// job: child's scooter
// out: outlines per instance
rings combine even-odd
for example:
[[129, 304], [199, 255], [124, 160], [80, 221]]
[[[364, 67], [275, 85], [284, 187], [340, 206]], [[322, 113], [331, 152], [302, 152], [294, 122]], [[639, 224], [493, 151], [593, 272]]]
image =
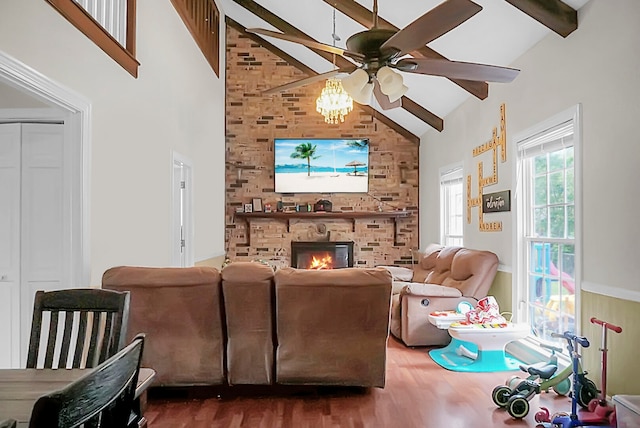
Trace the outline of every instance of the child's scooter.
[[617, 333], [621, 333], [623, 328], [606, 322], [593, 317], [589, 320], [594, 324], [602, 325], [602, 342], [600, 350], [602, 353], [601, 361], [602, 375], [602, 391], [600, 398], [596, 398], [591, 401], [588, 406], [587, 411], [581, 411], [579, 416], [581, 421], [587, 423], [596, 425], [605, 424], [613, 424], [615, 420], [614, 406], [607, 402], [606, 394], [607, 378], [607, 329], [611, 330]]
[[[525, 379], [515, 376], [506, 381], [506, 385], [497, 386], [492, 393], [492, 399], [497, 406], [505, 408], [511, 416], [517, 419], [525, 418], [529, 411], [529, 402], [533, 396], [543, 391], [547, 392], [550, 388], [560, 395], [566, 395], [570, 392], [571, 386], [570, 378], [573, 372], [571, 364], [557, 374], [557, 358], [555, 354], [563, 349], [542, 343], [541, 346], [550, 350], [551, 354], [549, 361], [545, 363], [539, 363], [532, 365], [520, 365], [520, 369], [531, 375]], [[582, 373], [582, 368], [579, 364], [579, 374], [581, 381], [580, 392], [577, 396], [579, 406], [586, 408], [591, 400], [597, 396], [598, 391], [596, 385], [590, 380], [586, 378], [586, 372]], [[539, 418], [543, 421], [548, 421], [549, 414], [547, 408], [542, 408]]]
[[535, 427], [540, 428], [567, 428], [593, 426], [591, 422], [580, 419], [577, 410], [578, 398], [581, 380], [578, 374], [579, 360], [581, 357], [578, 351], [580, 345], [584, 348], [589, 347], [589, 342], [587, 338], [582, 336], [578, 336], [568, 331], [560, 335], [553, 333], [552, 336], [557, 337], [562, 337], [566, 339], [568, 344], [568, 350], [572, 359], [573, 377], [572, 406], [570, 415], [563, 414], [555, 415], [550, 423], [547, 416], [546, 421], [542, 416], [541, 412], [537, 412], [535, 420], [540, 423]]

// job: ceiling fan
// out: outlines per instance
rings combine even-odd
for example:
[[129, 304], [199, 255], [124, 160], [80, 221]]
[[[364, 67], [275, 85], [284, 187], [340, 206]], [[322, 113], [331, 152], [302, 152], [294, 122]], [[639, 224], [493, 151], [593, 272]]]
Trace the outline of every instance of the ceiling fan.
[[453, 79], [506, 83], [512, 81], [519, 73], [518, 69], [476, 63], [453, 61], [445, 59], [415, 58], [406, 55], [424, 46], [467, 20], [483, 9], [471, 0], [447, 0], [421, 16], [401, 30], [397, 31], [378, 27], [378, 1], [374, 0], [373, 7], [373, 24], [370, 29], [354, 34], [347, 39], [345, 49], [303, 38], [269, 30], [255, 28], [246, 30], [247, 32], [294, 42], [312, 48], [339, 55], [349, 59], [356, 64], [327, 72], [269, 89], [263, 94], [273, 94], [333, 77], [339, 74], [350, 74], [342, 79], [342, 86], [357, 103], [369, 104], [372, 92], [383, 110], [401, 107], [401, 98], [408, 89], [403, 83], [402, 75], [393, 70], [411, 73], [447, 77]]

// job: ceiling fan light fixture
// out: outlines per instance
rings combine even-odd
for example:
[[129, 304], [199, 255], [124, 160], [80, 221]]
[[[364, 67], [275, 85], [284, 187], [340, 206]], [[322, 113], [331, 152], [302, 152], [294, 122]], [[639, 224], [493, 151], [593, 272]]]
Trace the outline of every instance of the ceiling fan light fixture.
[[349, 94], [344, 90], [340, 79], [336, 78], [331, 78], [326, 81], [325, 87], [316, 101], [316, 111], [323, 115], [326, 123], [332, 124], [336, 124], [340, 122], [344, 122], [344, 118], [353, 108], [353, 101]]
[[393, 93], [387, 94], [386, 94], [388, 97], [390, 102], [393, 103], [405, 95], [409, 88], [405, 85], [401, 85], [400, 89]]
[[355, 93], [351, 94], [354, 101], [360, 104], [364, 104], [365, 105], [370, 103], [374, 87], [373, 83], [366, 83], [361, 90]]
[[349, 75], [342, 79], [342, 85], [345, 91], [351, 95], [353, 98], [355, 94], [360, 93], [365, 87], [369, 81], [369, 75], [365, 70], [361, 69], [357, 69]]
[[383, 94], [390, 96], [397, 93], [401, 91], [403, 87], [403, 77], [399, 73], [395, 72], [388, 66], [383, 66], [377, 71], [376, 77], [380, 85], [380, 88]]

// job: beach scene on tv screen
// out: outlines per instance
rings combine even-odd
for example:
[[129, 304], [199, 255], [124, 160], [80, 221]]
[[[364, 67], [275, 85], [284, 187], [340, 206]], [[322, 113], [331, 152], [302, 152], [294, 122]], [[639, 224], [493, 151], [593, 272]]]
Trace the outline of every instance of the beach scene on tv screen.
[[368, 189], [368, 174], [369, 168], [368, 153], [369, 145], [367, 139], [276, 139], [274, 143], [275, 169], [275, 192], [282, 193], [366, 193]]

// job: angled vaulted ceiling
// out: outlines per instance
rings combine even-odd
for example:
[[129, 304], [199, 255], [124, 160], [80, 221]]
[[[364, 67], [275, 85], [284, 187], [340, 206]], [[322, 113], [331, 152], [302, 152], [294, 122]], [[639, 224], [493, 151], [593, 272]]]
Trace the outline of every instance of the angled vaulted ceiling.
[[[553, 33], [557, 37], [565, 37], [577, 28], [577, 11], [589, 0], [472, 0], [483, 8], [479, 13], [412, 54], [416, 58], [446, 58], [450, 60], [507, 66], [549, 33]], [[315, 0], [293, 1], [271, 0], [220, 0], [223, 12], [234, 21], [236, 28], [261, 28], [278, 31], [330, 45], [333, 44], [333, 16], [335, 7], [335, 28], [340, 40], [335, 41], [336, 46], [344, 48], [349, 35], [371, 28], [373, 14], [372, 10], [373, 0]], [[409, 89], [402, 101], [402, 108], [384, 111], [375, 103], [365, 109], [375, 108], [377, 117], [385, 116], [387, 123], [404, 128], [405, 135], [420, 136], [431, 129], [442, 130], [444, 117], [470, 97], [485, 99], [492, 86], [501, 84], [469, 81], [432, 76], [403, 73], [404, 80]], [[394, 29], [403, 28], [417, 18], [442, 3], [442, 0], [379, 0], [379, 27]], [[332, 55], [294, 43], [264, 36], [265, 47], [270, 48], [290, 62], [295, 60], [297, 65], [310, 74], [333, 70]], [[349, 61], [338, 56], [336, 66], [349, 65]]]

